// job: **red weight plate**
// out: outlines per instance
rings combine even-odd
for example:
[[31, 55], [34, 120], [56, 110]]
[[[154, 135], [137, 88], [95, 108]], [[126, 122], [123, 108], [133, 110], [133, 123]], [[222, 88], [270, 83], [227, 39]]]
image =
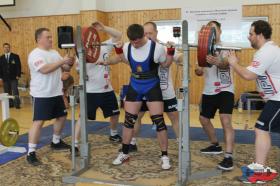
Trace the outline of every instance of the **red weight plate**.
[[200, 67], [204, 67], [208, 66], [206, 65], [206, 61], [205, 56], [206, 58], [205, 43], [205, 35], [207, 31], [205, 28], [205, 26], [203, 26], [200, 31], [199, 34], [198, 42], [197, 55], [198, 63]]
[[87, 27], [89, 28], [84, 28], [82, 32], [82, 39], [83, 43], [86, 53], [86, 61], [89, 63], [95, 63], [98, 59], [100, 55], [100, 38], [98, 32], [92, 27]]
[[213, 50], [215, 38], [215, 29], [211, 27], [205, 26], [203, 26], [200, 31], [199, 33], [198, 44], [197, 53], [198, 65], [201, 67], [207, 67], [212, 66], [206, 62], [206, 56], [209, 54], [213, 54], [214, 51]]

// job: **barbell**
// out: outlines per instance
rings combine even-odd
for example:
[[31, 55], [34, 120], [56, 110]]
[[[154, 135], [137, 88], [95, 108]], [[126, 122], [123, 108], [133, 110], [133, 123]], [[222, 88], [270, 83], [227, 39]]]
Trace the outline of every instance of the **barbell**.
[[0, 142], [5, 146], [11, 146], [15, 145], [17, 140], [18, 140], [19, 134], [19, 126], [18, 122], [15, 119], [11, 118], [7, 118], [9, 119], [4, 120], [1, 126], [0, 131]]
[[[210, 54], [214, 55], [216, 51], [221, 50], [241, 50], [241, 48], [237, 47], [216, 45], [216, 33], [215, 28], [208, 26], [202, 26], [201, 30], [199, 31], [198, 40], [198, 44], [190, 44], [187, 46], [197, 48], [197, 55], [198, 65], [201, 67], [208, 67], [212, 66], [206, 61], [206, 57], [209, 53]], [[101, 46], [113, 46], [117, 44], [115, 43], [102, 43], [100, 40], [99, 34], [98, 34], [97, 30], [92, 27], [82, 28], [82, 42], [85, 49], [86, 61], [89, 63], [95, 63], [98, 59], [100, 54]], [[175, 48], [182, 47], [182, 45], [180, 44], [175, 44]], [[65, 48], [73, 46], [68, 44], [69, 45], [62, 45], [62, 47], [65, 46]], [[167, 44], [162, 42], [158, 42], [161, 44], [166, 46]], [[176, 34], [177, 32], [176, 36], [178, 36], [178, 29], [176, 29]]]
[[[215, 44], [216, 40], [216, 31], [214, 27], [206, 26], [202, 26], [201, 30], [199, 31], [198, 40], [198, 44], [188, 44], [189, 47], [193, 48], [197, 48], [197, 55], [198, 65], [201, 67], [211, 67], [211, 64], [207, 63], [206, 58], [206, 56], [210, 54], [213, 55], [214, 55], [216, 51], [223, 50], [236, 50], [238, 51], [242, 49], [240, 47], [228, 46], [223, 46]], [[175, 44], [175, 47], [182, 47], [182, 45], [180, 44]], [[160, 43], [166, 46], [167, 46], [167, 44], [162, 42], [158, 42]], [[178, 31], [178, 29], [176, 29], [176, 34]], [[178, 36], [178, 34], [175, 35]]]

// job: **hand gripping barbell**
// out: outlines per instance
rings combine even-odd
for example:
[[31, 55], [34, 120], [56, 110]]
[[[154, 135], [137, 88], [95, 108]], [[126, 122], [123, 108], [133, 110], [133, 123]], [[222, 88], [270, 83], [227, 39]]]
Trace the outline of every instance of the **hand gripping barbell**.
[[[226, 46], [215, 45], [216, 35], [215, 28], [207, 26], [203, 26], [199, 32], [198, 43], [197, 45], [193, 44], [189, 44], [188, 46], [197, 48], [197, 57], [199, 66], [203, 67], [207, 67], [210, 66], [206, 61], [206, 57], [209, 53], [213, 55], [217, 50], [240, 50], [242, 49], [238, 47]], [[100, 54], [101, 46], [112, 46], [117, 44], [115, 43], [101, 43], [99, 35], [97, 31], [93, 27], [89, 27], [87, 28], [83, 28], [82, 33], [82, 40], [84, 48], [85, 48], [86, 60], [89, 63], [95, 63], [98, 59]], [[62, 48], [69, 48], [74, 46], [70, 44], [68, 44], [64, 45], [63, 43]], [[180, 44], [175, 44], [175, 47], [182, 47], [182, 45]], [[168, 44], [160, 42], [160, 44], [162, 44], [166, 46]]]

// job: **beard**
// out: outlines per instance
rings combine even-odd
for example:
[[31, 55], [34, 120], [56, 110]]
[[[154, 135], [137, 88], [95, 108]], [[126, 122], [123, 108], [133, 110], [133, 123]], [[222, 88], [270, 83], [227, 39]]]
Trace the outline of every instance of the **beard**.
[[257, 47], [257, 44], [255, 43], [251, 43], [251, 47], [255, 49], [259, 49]]

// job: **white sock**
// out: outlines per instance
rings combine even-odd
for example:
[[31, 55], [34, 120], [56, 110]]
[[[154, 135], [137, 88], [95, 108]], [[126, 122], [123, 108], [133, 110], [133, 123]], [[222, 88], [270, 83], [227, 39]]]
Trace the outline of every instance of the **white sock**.
[[224, 155], [225, 158], [229, 158], [229, 157], [233, 158], [233, 153], [228, 152], [227, 151]]
[[61, 137], [62, 136], [58, 135], [53, 134], [53, 137], [52, 142], [55, 144], [59, 143], [61, 138]]
[[73, 146], [78, 147], [79, 142], [80, 141], [75, 139], [75, 145]]
[[38, 144], [28, 143], [28, 156], [31, 152], [35, 152], [37, 145]]
[[110, 129], [110, 132], [111, 136], [114, 136], [118, 134], [118, 131], [116, 130]]
[[131, 140], [130, 144], [132, 145], [136, 145], [136, 141], [137, 141], [135, 137], [134, 136]]

